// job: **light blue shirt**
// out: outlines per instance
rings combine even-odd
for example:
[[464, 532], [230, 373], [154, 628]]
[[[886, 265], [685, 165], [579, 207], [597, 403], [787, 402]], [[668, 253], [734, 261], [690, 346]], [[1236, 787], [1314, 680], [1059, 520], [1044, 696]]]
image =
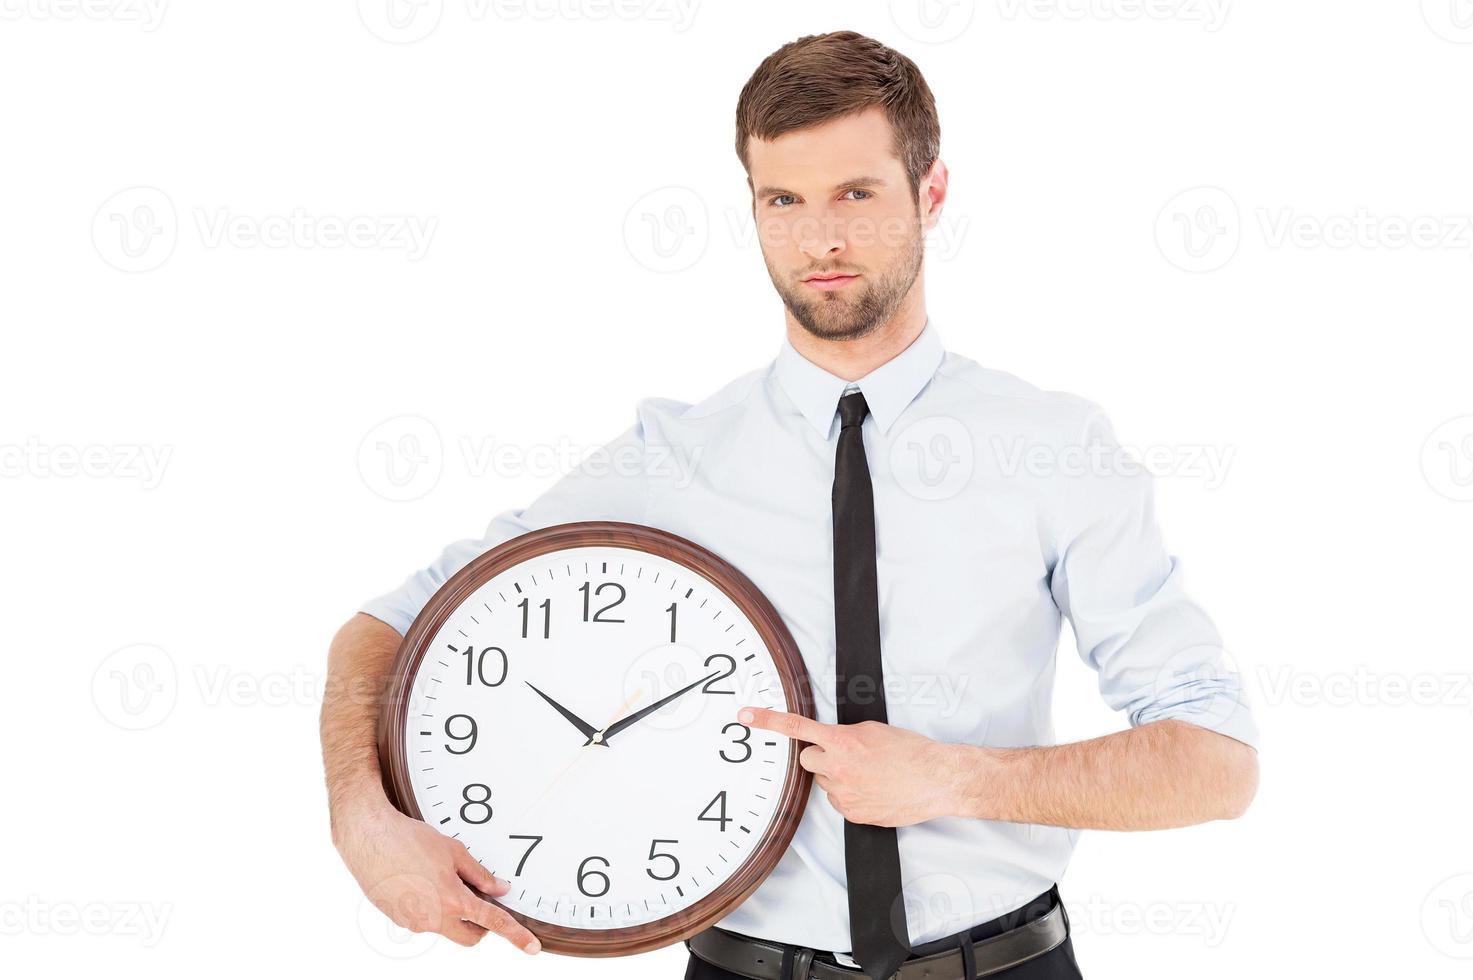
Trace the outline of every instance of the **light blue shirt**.
[[[1108, 420], [1097, 404], [1072, 394], [1044, 390], [945, 349], [933, 317], [910, 347], [856, 382], [870, 409], [861, 431], [874, 488], [881, 640], [889, 722], [942, 741], [1001, 747], [1053, 744], [1052, 687], [1062, 618], [1071, 621], [1081, 659], [1097, 673], [1100, 695], [1134, 725], [1171, 717], [1195, 723], [1256, 746], [1257, 731], [1238, 676], [1208, 615], [1183, 592], [1182, 565], [1165, 550], [1154, 512], [1151, 475], [1121, 456]], [[634, 424], [528, 505], [494, 515], [483, 537], [451, 543], [431, 565], [361, 608], [403, 633], [439, 586], [473, 558], [511, 537], [545, 526], [577, 520], [620, 520], [652, 525], [691, 539], [736, 565], [769, 597], [790, 629], [809, 671], [820, 722], [836, 722], [831, 502], [839, 396], [852, 384], [808, 361], [784, 338], [774, 362], [737, 378], [695, 405], [659, 397], [639, 400]], [[1061, 879], [1079, 831], [1055, 827], [945, 817], [897, 830], [910, 936], [914, 944], [953, 933], [1022, 905]], [[792, 844], [765, 883], [717, 925], [741, 933], [828, 950], [850, 949], [842, 818], [816, 784]]]

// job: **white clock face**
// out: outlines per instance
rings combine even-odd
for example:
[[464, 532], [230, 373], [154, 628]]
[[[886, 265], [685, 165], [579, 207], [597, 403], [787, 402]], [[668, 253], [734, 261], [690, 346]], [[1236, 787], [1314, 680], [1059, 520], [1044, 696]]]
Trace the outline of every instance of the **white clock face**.
[[756, 628], [728, 596], [699, 574], [674, 561], [632, 548], [589, 545], [553, 551], [516, 565], [491, 578], [450, 613], [428, 647], [411, 685], [403, 745], [414, 795], [424, 821], [463, 842], [484, 866], [513, 885], [499, 903], [539, 921], [580, 929], [603, 930], [647, 924], [689, 907], [712, 893], [750, 857], [776, 817], [789, 764], [789, 740], [736, 722], [738, 708], [750, 704], [786, 710], [788, 698], [774, 661]]

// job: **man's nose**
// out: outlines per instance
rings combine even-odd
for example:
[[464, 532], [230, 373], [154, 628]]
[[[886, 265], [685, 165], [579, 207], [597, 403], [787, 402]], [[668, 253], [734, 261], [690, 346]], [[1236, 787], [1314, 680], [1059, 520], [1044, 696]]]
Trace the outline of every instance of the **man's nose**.
[[830, 257], [843, 251], [846, 245], [843, 222], [836, 214], [830, 211], [823, 214], [802, 219], [794, 232], [801, 251], [810, 258], [819, 259]]

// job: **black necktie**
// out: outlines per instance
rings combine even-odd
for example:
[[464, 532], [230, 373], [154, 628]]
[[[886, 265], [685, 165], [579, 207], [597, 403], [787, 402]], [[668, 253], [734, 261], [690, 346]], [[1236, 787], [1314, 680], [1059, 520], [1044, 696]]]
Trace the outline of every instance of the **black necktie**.
[[[869, 408], [861, 392], [842, 395], [838, 408], [841, 418], [832, 495], [834, 562], [837, 714], [840, 725], [872, 720], [887, 722], [880, 643], [873, 491], [860, 428]], [[851, 823], [845, 820], [844, 829], [852, 956], [872, 979], [887, 980], [909, 954], [896, 828]]]

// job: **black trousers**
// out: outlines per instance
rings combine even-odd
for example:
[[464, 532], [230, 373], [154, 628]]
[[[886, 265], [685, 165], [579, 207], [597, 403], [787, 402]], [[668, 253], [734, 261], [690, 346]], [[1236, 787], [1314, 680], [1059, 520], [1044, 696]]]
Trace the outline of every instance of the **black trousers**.
[[[1066, 938], [1064, 942], [1053, 950], [1018, 966], [992, 975], [989, 980], [1083, 980], [1072, 950], [1072, 939]], [[982, 940], [1041, 917], [1060, 901], [1056, 885], [1016, 910], [968, 929], [973, 942]], [[691, 953], [689, 959], [684, 980], [744, 980], [739, 975], [708, 964]], [[912, 949], [911, 958], [927, 955], [959, 946], [962, 933], [916, 945]], [[831, 951], [816, 951], [815, 961], [836, 962]]]

